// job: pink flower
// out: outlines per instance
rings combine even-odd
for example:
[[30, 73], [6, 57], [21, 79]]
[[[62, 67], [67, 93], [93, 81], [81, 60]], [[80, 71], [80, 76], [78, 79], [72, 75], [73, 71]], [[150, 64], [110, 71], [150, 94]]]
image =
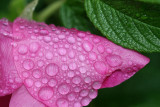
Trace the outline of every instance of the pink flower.
[[48, 26], [44, 23], [40, 23], [38, 22], [25, 20], [25, 19], [18, 18], [12, 23], [5, 19], [0, 19], [0, 59], [1, 63], [0, 70], [1, 68], [0, 77], [0, 96], [4, 96], [13, 93], [10, 103], [10, 107], [47, 107], [45, 106], [54, 107], [79, 107], [86, 106], [90, 103], [92, 99], [96, 98], [98, 89], [105, 88], [113, 87], [119, 84], [128, 79], [132, 76], [139, 70], [149, 63], [149, 59], [142, 55], [132, 50], [126, 49], [119, 46], [102, 37], [92, 34], [89, 32], [78, 31], [77, 29], [68, 29], [61, 27], [57, 27], [52, 24]]

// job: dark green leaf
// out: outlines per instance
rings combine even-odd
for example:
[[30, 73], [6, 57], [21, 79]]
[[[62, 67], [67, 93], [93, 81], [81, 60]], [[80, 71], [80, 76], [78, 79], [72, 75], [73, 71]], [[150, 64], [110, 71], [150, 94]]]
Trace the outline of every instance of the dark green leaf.
[[156, 3], [160, 4], [160, 0], [138, 0], [141, 1], [151, 3]]
[[[87, 13], [88, 16], [95, 26], [109, 39], [117, 44], [118, 44], [126, 48], [133, 49], [142, 52], [160, 52], [160, 29], [158, 24], [156, 26], [153, 22], [154, 22], [152, 18], [151, 22], [146, 22], [146, 21], [148, 17], [148, 15], [152, 15], [152, 13], [146, 12], [146, 16], [144, 17], [138, 18], [137, 14], [141, 16], [140, 12], [141, 13], [143, 13], [144, 9], [146, 9], [146, 11], [150, 11], [152, 10], [146, 8], [149, 5], [138, 5], [139, 6], [138, 8], [135, 1], [131, 1], [129, 2], [125, 0], [108, 0], [105, 2], [101, 0], [85, 0], [85, 6]], [[158, 14], [158, 15], [154, 13], [153, 15], [157, 15], [155, 19], [158, 18], [159, 18], [160, 14]], [[160, 23], [159, 19], [156, 19], [156, 23]], [[137, 8], [133, 12], [133, 7]], [[119, 7], [115, 6], [116, 3]], [[160, 11], [157, 11], [157, 13], [160, 12]], [[128, 9], [128, 11], [125, 10]]]
[[85, 11], [84, 6], [84, 2], [81, 0], [69, 0], [61, 7], [60, 12], [60, 17], [62, 21], [62, 25], [68, 28], [77, 28], [78, 30], [89, 31], [96, 34], [100, 34], [94, 27], [93, 25], [88, 18]]

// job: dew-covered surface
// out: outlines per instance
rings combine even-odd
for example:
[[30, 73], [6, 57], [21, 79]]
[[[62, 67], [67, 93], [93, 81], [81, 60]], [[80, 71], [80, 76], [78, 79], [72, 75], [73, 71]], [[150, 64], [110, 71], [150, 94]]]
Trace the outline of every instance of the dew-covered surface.
[[29, 21], [18, 18], [13, 22], [13, 35], [6, 35], [14, 40], [10, 44], [13, 48], [13, 58], [19, 75], [30, 94], [35, 98], [48, 106], [63, 107], [77, 107], [86, 106], [90, 103], [92, 99], [96, 98], [97, 94], [97, 90], [101, 88], [112, 87], [119, 84], [133, 75], [140, 69], [146, 65], [149, 61], [147, 58], [134, 51], [128, 50], [116, 45], [104, 38], [85, 32], [79, 31], [75, 29], [68, 29], [60, 27], [56, 27], [53, 25], [48, 26], [44, 23], [38, 23], [33, 21]]
[[0, 96], [5, 96], [3, 95], [11, 94], [13, 92], [22, 85], [22, 81], [20, 77], [18, 76], [16, 67], [15, 66], [12, 53], [13, 51], [11, 44], [11, 42], [12, 42], [14, 41], [5, 37], [6, 36], [11, 36], [12, 34], [12, 23], [8, 22], [8, 20], [7, 19], [3, 19], [1, 20], [0, 21]]

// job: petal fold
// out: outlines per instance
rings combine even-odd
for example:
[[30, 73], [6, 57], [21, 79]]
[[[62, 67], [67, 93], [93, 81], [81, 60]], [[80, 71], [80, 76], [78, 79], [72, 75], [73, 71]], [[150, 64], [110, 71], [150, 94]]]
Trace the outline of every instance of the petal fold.
[[9, 107], [46, 107], [46, 106], [32, 97], [28, 92], [24, 86], [23, 86], [21, 87], [17, 90], [17, 91], [13, 93], [10, 101]]

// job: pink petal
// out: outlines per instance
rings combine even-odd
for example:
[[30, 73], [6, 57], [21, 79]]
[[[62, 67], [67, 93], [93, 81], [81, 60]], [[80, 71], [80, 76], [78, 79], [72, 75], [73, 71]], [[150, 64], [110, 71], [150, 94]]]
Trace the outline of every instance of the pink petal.
[[32, 97], [28, 92], [24, 86], [22, 86], [22, 87], [17, 90], [17, 91], [13, 93], [10, 101], [9, 107], [46, 107], [46, 106]]
[[5, 19], [1, 19], [3, 20], [0, 20], [0, 96], [3, 96], [11, 93], [21, 86], [22, 85], [22, 81], [21, 80], [17, 74], [17, 70], [16, 70], [13, 58], [12, 52], [12, 48], [11, 43], [12, 41], [10, 37], [12, 34], [12, 29], [11, 31], [12, 24]]
[[[68, 29], [60, 27], [56, 27], [53, 25], [48, 26], [43, 23], [38, 23], [31, 21], [29, 21], [18, 18], [15, 21], [13, 25], [13, 38], [19, 33], [22, 37], [20, 41], [14, 41], [15, 45], [13, 51], [13, 56], [16, 57], [15, 62], [16, 67], [19, 75], [23, 81], [25, 86], [31, 95], [38, 100], [45, 104], [49, 106], [62, 107], [66, 107], [70, 106], [75, 107], [87, 106], [93, 98], [94, 99], [97, 95], [97, 90], [101, 88], [107, 87], [111, 87], [119, 84], [125, 80], [129, 78], [148, 63], [149, 59], [132, 50], [125, 49], [113, 43], [102, 37], [85, 32], [74, 29]], [[23, 22], [24, 27], [22, 30], [19, 23]], [[43, 31], [43, 36], [41, 30]]]

